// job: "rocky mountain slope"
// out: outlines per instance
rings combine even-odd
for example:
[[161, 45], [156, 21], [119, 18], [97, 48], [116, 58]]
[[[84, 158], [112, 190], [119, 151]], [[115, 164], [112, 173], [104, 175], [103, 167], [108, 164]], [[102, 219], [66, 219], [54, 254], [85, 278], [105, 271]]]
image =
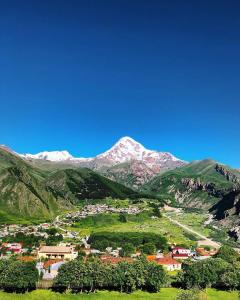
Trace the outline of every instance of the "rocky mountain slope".
[[135, 160], [131, 160], [131, 161], [115, 165], [116, 166], [108, 167], [104, 167], [97, 171], [99, 172], [106, 177], [115, 181], [123, 184], [128, 187], [138, 190], [142, 185], [158, 174], [158, 172], [153, 170], [144, 163], [140, 161]]
[[197, 161], [193, 162], [188, 165], [179, 168], [156, 176], [142, 187], [142, 190], [152, 193], [167, 201], [171, 204], [186, 207], [209, 209], [224, 197], [227, 193], [231, 192], [240, 176], [238, 172], [225, 166], [219, 164], [212, 160], [205, 160], [201, 161]]
[[101, 174], [107, 177], [132, 188], [137, 188], [149, 180], [157, 174], [164, 171], [174, 169], [187, 163], [177, 158], [170, 153], [166, 152], [160, 152], [146, 149], [145, 147], [136, 141], [129, 137], [122, 137], [115, 145], [105, 152], [92, 158], [76, 158], [66, 151], [62, 151], [42, 152], [34, 155], [30, 154], [20, 155], [25, 159], [32, 163], [34, 165], [44, 169], [60, 169], [69, 168], [86, 167], [99, 172]]
[[72, 209], [77, 202], [83, 199], [102, 199], [108, 196], [115, 198], [140, 197], [141, 195], [122, 185], [114, 182], [92, 171], [83, 169], [73, 170], [62, 170], [54, 172], [50, 171], [44, 171], [31, 165], [6, 149], [0, 148], [0, 218], [1, 222], [8, 222], [12, 220], [19, 219], [39, 220], [48, 219], [67, 209]]

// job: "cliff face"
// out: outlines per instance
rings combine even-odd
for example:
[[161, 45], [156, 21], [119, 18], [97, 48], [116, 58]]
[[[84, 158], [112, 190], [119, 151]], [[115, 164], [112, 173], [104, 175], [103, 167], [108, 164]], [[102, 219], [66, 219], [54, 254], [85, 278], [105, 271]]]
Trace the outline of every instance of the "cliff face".
[[224, 176], [228, 181], [233, 183], [235, 186], [239, 187], [240, 185], [240, 181], [239, 172], [236, 173], [235, 169], [230, 171], [230, 170], [224, 166], [219, 164], [216, 164], [215, 168], [217, 172]]
[[142, 188], [155, 194], [170, 204], [188, 208], [199, 208], [214, 211], [219, 216], [223, 214], [220, 211], [227, 205], [219, 206], [219, 212], [217, 210], [218, 208], [217, 203], [221, 201], [228, 203], [230, 209], [233, 205], [230, 199], [233, 197], [232, 192], [238, 189], [240, 180], [240, 174], [235, 170], [208, 159], [201, 161], [197, 161], [190, 164], [154, 177], [150, 182], [145, 184]]

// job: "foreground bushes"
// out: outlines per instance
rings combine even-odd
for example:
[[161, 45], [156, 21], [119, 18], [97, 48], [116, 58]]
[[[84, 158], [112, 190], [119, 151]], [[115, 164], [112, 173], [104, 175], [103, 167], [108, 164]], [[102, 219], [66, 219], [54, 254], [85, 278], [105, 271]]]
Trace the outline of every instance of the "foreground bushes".
[[115, 265], [106, 264], [95, 258], [96, 259], [89, 260], [85, 262], [82, 260], [75, 260], [63, 265], [60, 269], [54, 284], [54, 290], [63, 291], [70, 289], [74, 292], [91, 292], [102, 289], [109, 290], [116, 290], [129, 293], [137, 289], [145, 290], [151, 292], [156, 292], [167, 282], [167, 277], [162, 267], [154, 263], [148, 263], [144, 258], [134, 261], [133, 263], [121, 262]]
[[29, 262], [23, 262], [12, 259], [10, 259], [6, 261], [0, 261], [0, 289], [3, 289], [4, 291], [13, 292], [23, 292], [32, 290], [36, 288], [36, 283], [38, 280], [38, 272], [35, 266], [35, 263]]
[[215, 258], [211, 258], [203, 261], [194, 262], [190, 262], [183, 264], [183, 270], [180, 274], [178, 282], [180, 286], [187, 289], [194, 288], [200, 288], [213, 287], [219, 289], [231, 290], [236, 289], [240, 289], [240, 266], [239, 255], [232, 249], [226, 246], [223, 246], [218, 253]]

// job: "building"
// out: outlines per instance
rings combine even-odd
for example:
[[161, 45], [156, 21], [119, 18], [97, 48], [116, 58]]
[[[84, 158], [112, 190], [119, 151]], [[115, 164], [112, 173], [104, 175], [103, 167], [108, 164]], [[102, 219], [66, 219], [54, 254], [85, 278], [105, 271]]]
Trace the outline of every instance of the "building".
[[5, 249], [6, 253], [9, 253], [18, 254], [22, 253], [22, 244], [20, 243], [2, 243], [1, 248]]
[[44, 246], [40, 248], [38, 252], [38, 258], [41, 259], [57, 259], [68, 260], [72, 260], [76, 258], [78, 254], [74, 249], [73, 247], [55, 246]]
[[156, 259], [156, 263], [161, 265], [168, 271], [170, 271], [181, 270], [182, 264], [176, 260], [170, 257], [162, 257], [164, 258], [160, 258]]
[[191, 252], [191, 250], [190, 249], [180, 248], [182, 247], [177, 247], [172, 249], [172, 258], [174, 259], [178, 259], [182, 260], [190, 258], [191, 257], [195, 255]]
[[189, 249], [187, 249], [179, 247], [176, 247], [172, 249], [172, 253], [173, 255], [178, 254], [187, 254], [189, 257], [191, 254], [191, 250]]
[[154, 255], [149, 255], [148, 257], [147, 255], [147, 260], [150, 261], [156, 262], [157, 264], [161, 265], [168, 271], [170, 271], [181, 270], [182, 264], [183, 263], [179, 262], [171, 257], [172, 256], [165, 256], [158, 257]]

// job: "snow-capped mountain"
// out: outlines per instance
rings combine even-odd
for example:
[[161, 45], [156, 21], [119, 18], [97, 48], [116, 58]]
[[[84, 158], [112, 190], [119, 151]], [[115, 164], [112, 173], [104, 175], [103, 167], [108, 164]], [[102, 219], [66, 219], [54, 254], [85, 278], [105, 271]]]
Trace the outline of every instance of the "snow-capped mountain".
[[140, 161], [144, 163], [147, 167], [152, 169], [156, 172], [160, 172], [161, 170], [170, 169], [183, 165], [185, 162], [177, 158], [168, 152], [161, 152], [149, 150], [142, 145], [140, 143], [129, 137], [123, 137], [112, 147], [107, 151], [92, 158], [76, 158], [71, 155], [68, 151], [54, 151], [46, 152], [48, 151], [41, 152], [37, 154], [25, 154], [20, 156], [26, 159], [37, 159], [50, 161], [55, 162], [65, 162], [78, 164], [82, 166], [88, 167], [94, 169], [100, 169], [105, 166], [110, 167], [122, 163], [132, 161]]
[[45, 151], [37, 154], [27, 154], [19, 155], [27, 159], [36, 159], [52, 161], [58, 162], [70, 160], [74, 159], [72, 155], [67, 151], [53, 151], [47, 152], [49, 151]]
[[146, 149], [143, 145], [133, 139], [129, 137], [123, 137], [109, 150], [95, 157], [98, 161], [99, 159], [104, 160], [111, 161], [113, 165], [126, 162], [131, 160], [135, 160], [144, 162], [147, 166], [156, 170], [156, 171], [160, 171], [163, 166], [165, 169], [174, 165], [179, 166], [185, 163], [168, 152], [160, 152]]

